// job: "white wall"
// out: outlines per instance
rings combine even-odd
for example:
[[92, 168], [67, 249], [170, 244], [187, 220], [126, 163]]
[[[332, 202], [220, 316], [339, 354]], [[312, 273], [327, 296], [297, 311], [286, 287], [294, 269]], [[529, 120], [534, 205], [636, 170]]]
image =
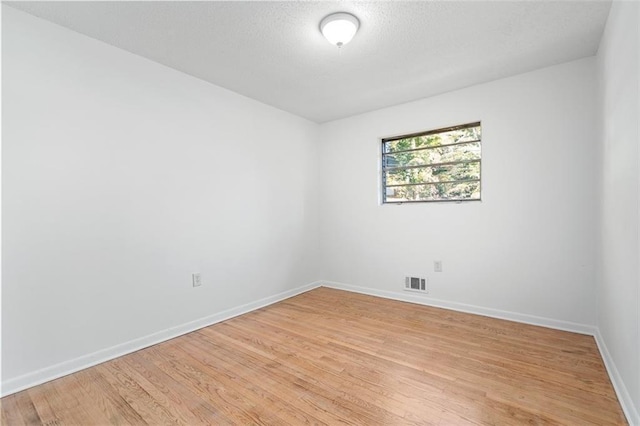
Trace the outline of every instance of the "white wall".
[[[593, 57], [325, 124], [321, 129], [321, 251], [323, 258], [323, 279], [383, 291], [401, 291], [406, 273], [427, 275], [430, 293], [425, 298], [542, 317], [568, 323], [595, 325], [594, 270], [596, 243], [596, 191], [595, 76]], [[380, 138], [470, 122], [481, 119], [483, 130], [482, 175], [482, 202], [379, 205]], [[443, 273], [433, 273], [433, 260], [443, 260]]]
[[614, 1], [598, 54], [598, 71], [601, 108], [601, 148], [602, 176], [600, 200], [601, 228], [601, 242], [599, 276], [597, 292], [597, 324], [616, 370], [626, 389], [622, 389], [621, 399], [633, 413], [632, 422], [640, 424], [640, 303], [640, 275], [639, 223], [640, 181], [639, 155], [640, 133], [639, 127], [640, 107], [639, 68], [640, 54], [640, 4], [636, 2], [622, 2]]
[[[84, 355], [310, 283], [318, 278], [315, 258], [317, 243], [316, 169], [317, 125], [18, 11], [3, 5], [3, 142], [3, 228], [2, 383]], [[191, 287], [191, 272], [202, 272], [203, 287]]]

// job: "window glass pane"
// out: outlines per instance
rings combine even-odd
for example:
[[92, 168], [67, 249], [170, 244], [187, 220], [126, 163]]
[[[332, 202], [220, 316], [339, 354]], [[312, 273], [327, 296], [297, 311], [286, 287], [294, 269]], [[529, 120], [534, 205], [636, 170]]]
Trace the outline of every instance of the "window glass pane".
[[481, 158], [481, 124], [478, 122], [403, 136], [382, 142], [382, 178], [383, 200], [387, 203], [399, 202], [480, 200]]
[[442, 184], [422, 185], [414, 185], [410, 186], [386, 188], [386, 203], [399, 202], [424, 201], [461, 200], [480, 200], [480, 182], [471, 182]]
[[385, 142], [383, 148], [385, 153], [390, 153], [405, 150], [439, 146], [462, 142], [481, 140], [481, 126], [476, 126], [462, 129], [427, 135], [411, 137]]
[[434, 166], [428, 166], [410, 169], [385, 171], [386, 185], [432, 182], [442, 182], [475, 179], [480, 179], [480, 162], [466, 163], [452, 165]]
[[481, 159], [481, 146], [480, 142], [473, 142], [457, 145], [451, 145], [430, 149], [392, 154], [384, 154], [384, 168], [422, 165], [437, 163]]

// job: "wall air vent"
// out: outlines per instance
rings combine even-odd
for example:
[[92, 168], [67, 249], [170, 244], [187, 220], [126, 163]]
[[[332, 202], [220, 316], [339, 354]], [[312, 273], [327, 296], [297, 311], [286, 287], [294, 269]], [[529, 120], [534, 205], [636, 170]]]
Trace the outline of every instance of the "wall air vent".
[[427, 293], [427, 279], [425, 278], [409, 276], [405, 276], [405, 282], [404, 291], [411, 291], [418, 292]]

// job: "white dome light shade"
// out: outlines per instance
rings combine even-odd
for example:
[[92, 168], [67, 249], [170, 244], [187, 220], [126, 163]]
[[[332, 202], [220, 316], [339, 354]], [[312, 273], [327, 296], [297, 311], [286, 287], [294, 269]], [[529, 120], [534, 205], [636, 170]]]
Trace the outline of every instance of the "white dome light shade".
[[356, 33], [359, 27], [359, 21], [355, 16], [348, 13], [341, 12], [329, 15], [322, 20], [320, 24], [320, 29], [325, 38], [331, 43], [335, 45], [339, 48], [348, 43], [349, 43]]

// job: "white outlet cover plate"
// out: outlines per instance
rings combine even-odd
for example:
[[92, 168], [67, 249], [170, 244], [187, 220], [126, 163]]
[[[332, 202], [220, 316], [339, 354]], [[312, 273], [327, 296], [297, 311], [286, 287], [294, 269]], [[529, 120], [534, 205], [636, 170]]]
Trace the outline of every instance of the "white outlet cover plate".
[[192, 281], [193, 287], [197, 287], [202, 285], [201, 273], [193, 273], [192, 276]]

